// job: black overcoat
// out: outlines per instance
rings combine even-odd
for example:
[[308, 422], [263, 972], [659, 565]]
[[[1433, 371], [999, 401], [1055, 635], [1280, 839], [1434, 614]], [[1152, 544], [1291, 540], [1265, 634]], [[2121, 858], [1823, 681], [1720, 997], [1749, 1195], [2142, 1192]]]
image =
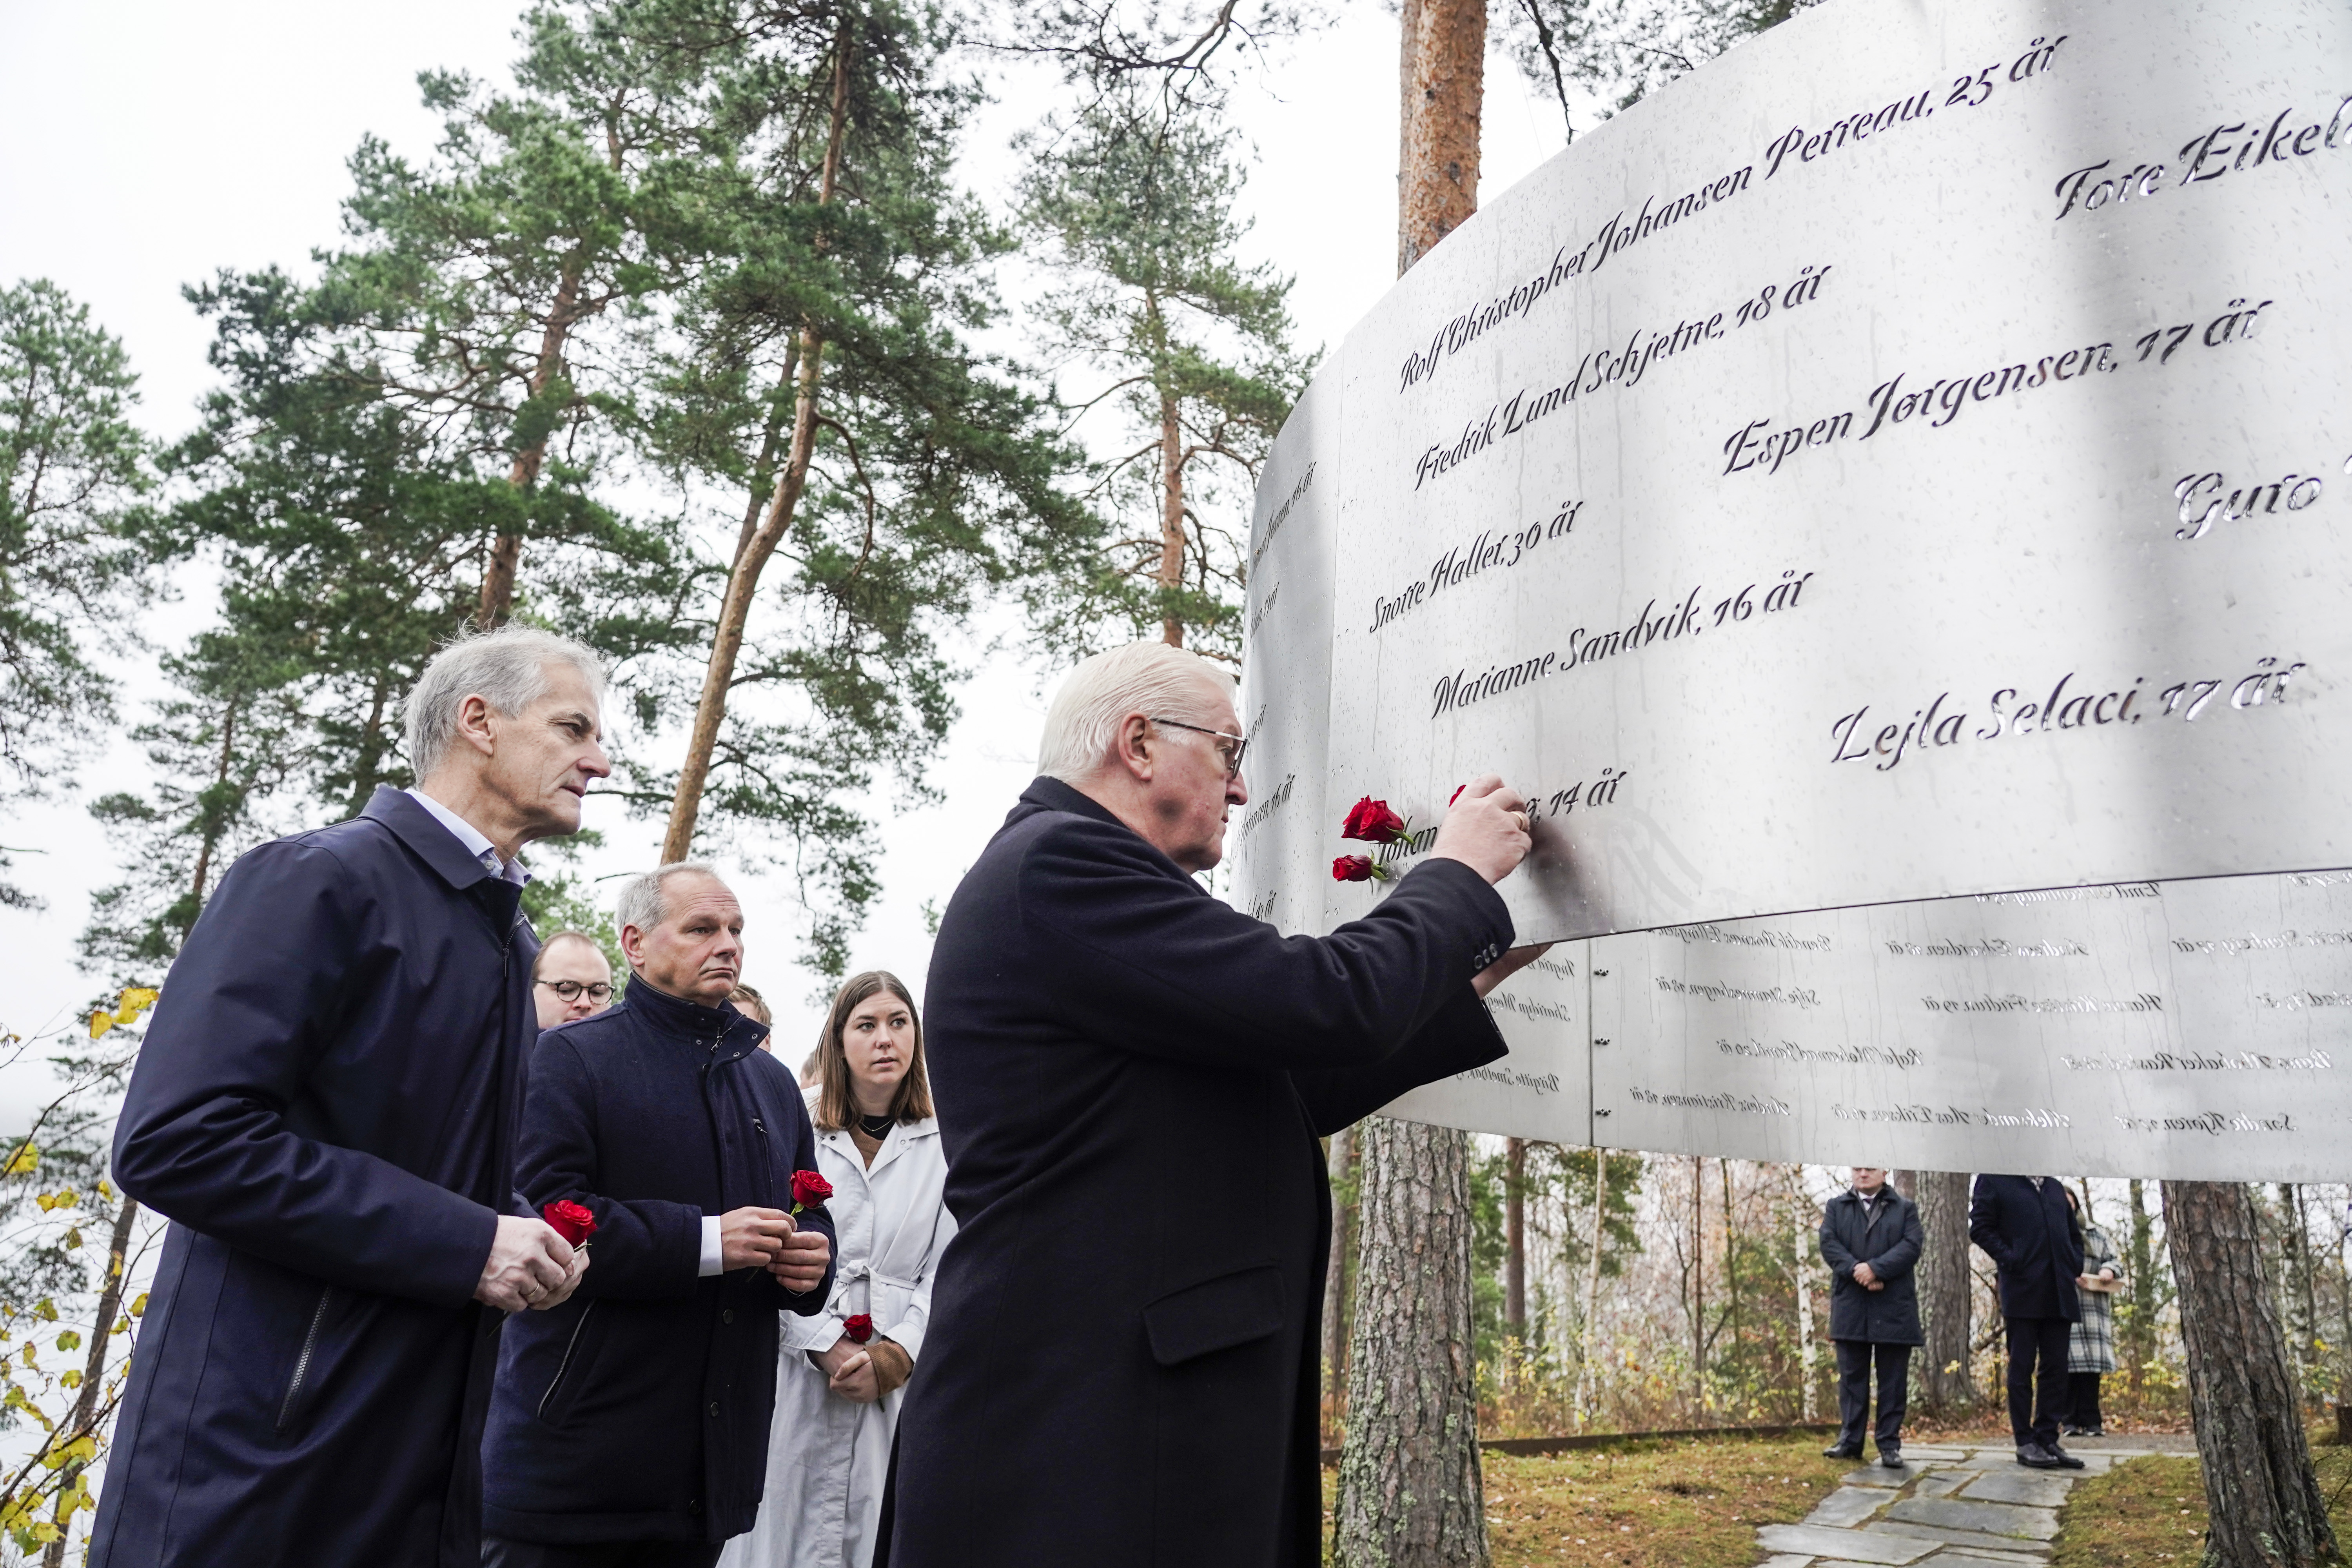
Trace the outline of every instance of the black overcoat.
[[189, 934], [150, 1025], [115, 1133], [115, 1176], [123, 1190], [173, 1220], [151, 1292], [95, 1528], [93, 1568], [349, 1563], [381, 1568], [478, 1563], [478, 1428], [488, 1393], [499, 1314], [472, 1301], [501, 1210], [511, 1207], [510, 1131], [516, 1077], [535, 1030], [529, 980], [537, 943], [519, 911], [520, 888], [492, 876], [413, 797], [380, 788], [360, 818], [257, 847], [232, 867]]
[[[808, 1316], [823, 1309], [834, 1271], [810, 1294], [787, 1293], [763, 1268], [698, 1278], [703, 1218], [748, 1205], [792, 1210], [792, 1173], [817, 1167], [806, 1106], [787, 1068], [759, 1047], [769, 1029], [726, 1004], [716, 1010], [670, 996], [639, 980], [614, 1009], [546, 1032], [532, 1056], [516, 1162], [520, 1189], [534, 1207], [568, 1198], [596, 1213], [590, 1271], [564, 1305], [507, 1321], [484, 1447], [485, 1533], [526, 1542], [720, 1541], [751, 1528], [764, 1483], [777, 1367], [780, 1309]], [[834, 1241], [830, 1215], [815, 1207], [797, 1219]]]
[[1496, 1059], [1506, 1048], [1469, 981], [1508, 945], [1513, 929], [1501, 899], [1467, 866], [1440, 859], [1416, 867], [1371, 913], [1323, 939], [1292, 938], [1225, 905], [1098, 805], [1060, 782], [1036, 780], [954, 894], [937, 937], [927, 993], [927, 1041], [949, 1168], [945, 1197], [960, 1226], [937, 1274], [930, 1324], [899, 1427], [887, 1561], [898, 1568], [1308, 1566], [1320, 1563], [1317, 1346], [1330, 1213], [1318, 1134], [1348, 1125], [1410, 1088]]
[[2000, 1307], [2004, 1317], [2079, 1320], [2081, 1310], [2075, 1280], [2083, 1271], [2083, 1252], [2074, 1231], [2065, 1194], [2057, 1177], [2042, 1177], [2038, 1184], [2023, 1174], [1979, 1174], [1974, 1181], [1969, 1215], [1970, 1239], [1997, 1263]]
[[[1916, 1300], [1915, 1267], [1924, 1247], [1924, 1234], [1916, 1204], [1889, 1187], [1882, 1189], [1874, 1217], [1865, 1218], [1863, 1201], [1850, 1189], [1827, 1202], [1820, 1232], [1820, 1250], [1832, 1275], [1830, 1335], [1832, 1340], [1916, 1345], [1924, 1342]], [[1852, 1278], [1854, 1267], [1866, 1262], [1885, 1288], [1873, 1291]]]

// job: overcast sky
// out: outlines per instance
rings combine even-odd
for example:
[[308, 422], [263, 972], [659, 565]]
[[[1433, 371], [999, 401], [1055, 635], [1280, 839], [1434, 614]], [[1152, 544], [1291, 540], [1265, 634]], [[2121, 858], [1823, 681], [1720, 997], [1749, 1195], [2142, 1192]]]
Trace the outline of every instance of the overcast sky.
[[[324, 0], [216, 0], [195, 5], [131, 0], [100, 7], [0, 0], [0, 279], [47, 277], [74, 294], [124, 341], [142, 383], [142, 422], [160, 437], [184, 433], [211, 375], [203, 357], [209, 335], [178, 291], [221, 268], [306, 267], [312, 249], [336, 244], [346, 155], [370, 132], [414, 158], [429, 154], [438, 124], [417, 105], [416, 72], [447, 67], [501, 80], [511, 55], [515, 11], [492, 0], [407, 0], [399, 6]], [[1240, 124], [1261, 155], [1245, 195], [1253, 255], [1293, 273], [1301, 343], [1335, 343], [1392, 281], [1398, 45], [1395, 16], [1378, 0], [1347, 0], [1336, 23], [1246, 79], [1236, 99]], [[921, 908], [944, 901], [1030, 775], [1049, 673], [1008, 658], [982, 658], [989, 636], [1019, 633], [1010, 622], [974, 628], [962, 718], [932, 773], [944, 804], [883, 819], [885, 898], [856, 949], [855, 967], [890, 967], [919, 990], [929, 953]], [[0, 842], [18, 849], [16, 879], [47, 900], [39, 914], [0, 910], [0, 1028], [28, 1035], [68, 1020], [95, 985], [71, 961], [91, 892], [117, 877], [115, 858], [85, 809], [90, 795], [146, 784], [144, 758], [119, 740], [84, 773], [79, 795], [9, 813]], [[797, 1058], [820, 1021], [812, 974], [793, 963], [789, 879], [772, 873], [738, 878], [747, 910], [748, 979], [781, 1001], [780, 1046]], [[1562, 146], [1557, 109], [1530, 95], [1513, 68], [1496, 58], [1488, 65], [1484, 192], [1490, 198]], [[977, 124], [965, 152], [967, 183], [999, 201], [1016, 169], [1007, 145], [1051, 85], [1040, 78], [1020, 85]], [[614, 875], [651, 864], [660, 828], [592, 798], [586, 823], [608, 836], [589, 871]], [[200, 577], [146, 622], [155, 641], [174, 647], [210, 618], [212, 590]], [[16, 1125], [47, 1080], [45, 1070], [0, 1075], [0, 1130]], [[159, 685], [138, 657], [121, 658], [132, 722]]]

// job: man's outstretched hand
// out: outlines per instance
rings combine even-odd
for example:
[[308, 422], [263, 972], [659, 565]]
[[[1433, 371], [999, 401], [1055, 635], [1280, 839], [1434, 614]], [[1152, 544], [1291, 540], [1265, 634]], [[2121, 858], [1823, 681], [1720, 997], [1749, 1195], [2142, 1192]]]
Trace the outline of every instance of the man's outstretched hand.
[[475, 1293], [476, 1300], [509, 1314], [529, 1308], [546, 1310], [569, 1298], [584, 1268], [585, 1259], [545, 1222], [536, 1217], [499, 1215], [492, 1247]]
[[1546, 942], [1510, 949], [1503, 956], [1474, 977], [1473, 984], [1476, 994], [1483, 999], [1511, 975], [1543, 955], [1554, 944]]
[[1457, 794], [1440, 826], [1432, 856], [1454, 859], [1470, 867], [1490, 884], [1497, 883], [1518, 865], [1530, 849], [1529, 817], [1524, 799], [1492, 773], [1475, 777]]
[[800, 1230], [783, 1238], [782, 1254], [767, 1266], [787, 1292], [803, 1295], [816, 1289], [822, 1282], [830, 1259], [830, 1247], [824, 1234], [812, 1230]]

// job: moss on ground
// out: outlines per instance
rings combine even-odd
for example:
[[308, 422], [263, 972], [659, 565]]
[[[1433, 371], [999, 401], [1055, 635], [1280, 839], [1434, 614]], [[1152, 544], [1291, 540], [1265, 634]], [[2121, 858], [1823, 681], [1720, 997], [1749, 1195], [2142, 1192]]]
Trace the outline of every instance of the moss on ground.
[[[2202, 1562], [2208, 1517], [2200, 1466], [2195, 1458], [2150, 1456], [2119, 1465], [2105, 1475], [2086, 1479], [2075, 1486], [2060, 1513], [2061, 1532], [2054, 1543], [2053, 1568], [2168, 1568]], [[2322, 1493], [2330, 1499], [2330, 1516], [2340, 1542], [2352, 1547], [2352, 1447], [2330, 1444], [2313, 1447]]]
[[[1542, 1457], [1482, 1456], [1494, 1568], [1566, 1564], [1573, 1568], [1748, 1568], [1759, 1560], [1754, 1531], [1761, 1524], [1795, 1521], [1807, 1514], [1853, 1465], [1821, 1458], [1821, 1434], [1795, 1437], [1652, 1440], [1603, 1449]], [[1327, 1543], [1335, 1471], [1326, 1469]]]

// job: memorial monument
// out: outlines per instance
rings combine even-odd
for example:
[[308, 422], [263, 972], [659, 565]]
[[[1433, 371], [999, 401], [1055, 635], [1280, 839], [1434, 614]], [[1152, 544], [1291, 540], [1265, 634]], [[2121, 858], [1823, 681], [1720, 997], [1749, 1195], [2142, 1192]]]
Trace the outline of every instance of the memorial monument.
[[2179, 4], [1849, 2], [1800, 16], [1606, 123], [1479, 212], [1408, 273], [1323, 366], [1267, 462], [1253, 525], [1244, 703], [1254, 787], [1232, 850], [1244, 907], [1289, 931], [1323, 931], [1371, 907], [1381, 884], [1333, 880], [1341, 816], [1362, 795], [1385, 800], [1408, 826], [1378, 857], [1401, 870], [1469, 769], [1495, 766], [1538, 804], [1534, 858], [1505, 888], [1523, 939], [1561, 942], [1493, 999], [1513, 1057], [1394, 1106], [1394, 1114], [1570, 1143], [1832, 1163], [2302, 1182], [2352, 1172], [2352, 830], [2337, 765], [2352, 748], [2339, 683], [2351, 667], [2352, 334], [2337, 304], [2352, 274], [2352, 14], [2318, 3], [2231, 14]]

